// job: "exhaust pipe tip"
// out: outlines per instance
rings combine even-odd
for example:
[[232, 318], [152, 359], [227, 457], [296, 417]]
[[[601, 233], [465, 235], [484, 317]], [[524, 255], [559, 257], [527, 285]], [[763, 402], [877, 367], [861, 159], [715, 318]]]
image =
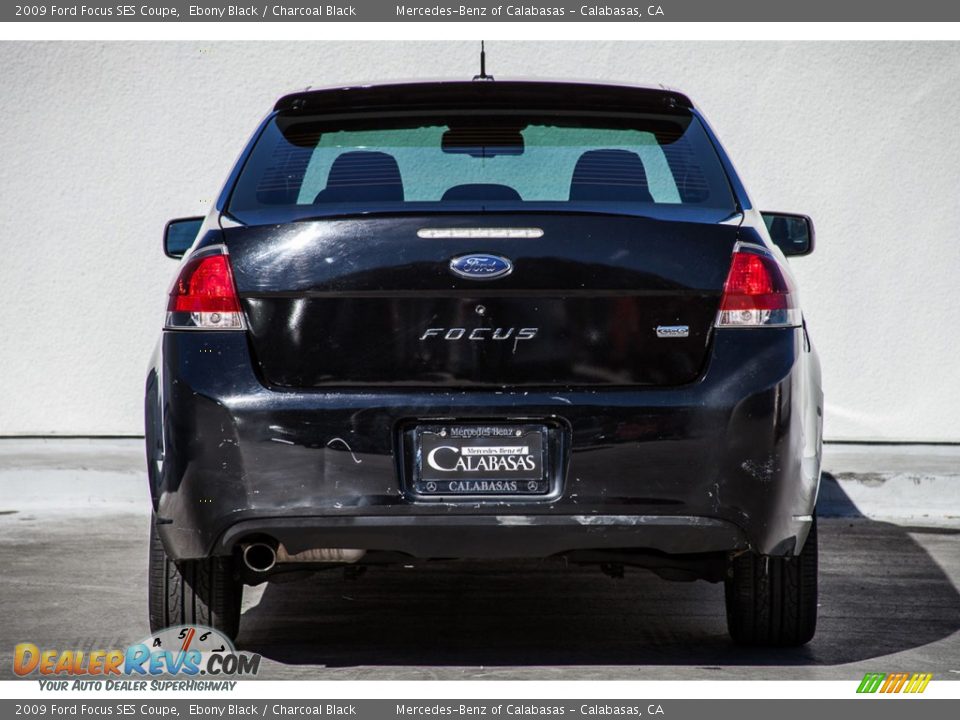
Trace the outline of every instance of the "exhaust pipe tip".
[[277, 559], [276, 550], [269, 544], [261, 542], [248, 544], [244, 547], [242, 555], [244, 563], [248, 569], [255, 572], [262, 573], [268, 572], [276, 565]]

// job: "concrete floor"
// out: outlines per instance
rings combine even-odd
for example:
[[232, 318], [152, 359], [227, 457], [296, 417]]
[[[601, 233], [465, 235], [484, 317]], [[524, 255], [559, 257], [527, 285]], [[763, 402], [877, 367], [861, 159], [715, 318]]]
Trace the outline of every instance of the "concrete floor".
[[[941, 515], [889, 519], [842, 511], [843, 487], [873, 472], [863, 487], [878, 487], [886, 470], [930, 472], [941, 480], [957, 466], [942, 459], [956, 452], [912, 453], [912, 464], [883, 459], [884, 451], [843, 447], [832, 467], [836, 475], [851, 475], [831, 490], [837, 516], [821, 521], [821, 620], [815, 641], [798, 650], [759, 651], [734, 648], [726, 637], [721, 586], [704, 583], [669, 583], [639, 569], [616, 581], [594, 570], [549, 563], [437, 563], [408, 568], [372, 569], [358, 581], [330, 571], [298, 584], [270, 584], [246, 590], [239, 648], [263, 654], [262, 678], [335, 679], [859, 679], [865, 671], [928, 671], [945, 680], [960, 678], [960, 507], [945, 507]], [[0, 678], [11, 677], [13, 644], [28, 641], [47, 648], [122, 648], [146, 635], [146, 506], [139, 444], [134, 441], [0, 441]]]

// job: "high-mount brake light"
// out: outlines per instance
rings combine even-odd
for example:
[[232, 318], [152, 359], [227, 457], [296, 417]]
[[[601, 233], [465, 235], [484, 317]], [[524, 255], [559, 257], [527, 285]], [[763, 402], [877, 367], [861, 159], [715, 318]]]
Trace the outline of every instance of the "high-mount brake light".
[[244, 330], [244, 320], [234, 282], [228, 256], [221, 247], [196, 253], [185, 262], [169, 294], [165, 327], [171, 329]]
[[796, 304], [796, 294], [791, 280], [774, 259], [761, 249], [753, 250], [746, 246], [738, 246], [733, 255], [731, 266], [725, 285], [715, 327], [795, 327], [801, 325], [801, 313]]

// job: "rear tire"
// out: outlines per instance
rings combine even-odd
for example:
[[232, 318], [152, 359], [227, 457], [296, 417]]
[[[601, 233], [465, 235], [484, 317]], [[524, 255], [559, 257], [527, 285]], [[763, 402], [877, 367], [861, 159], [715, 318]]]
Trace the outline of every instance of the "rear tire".
[[725, 582], [726, 609], [729, 634], [737, 644], [769, 647], [800, 646], [812, 639], [816, 631], [818, 591], [818, 551], [817, 524], [815, 516], [801, 554], [794, 557], [775, 557], [746, 553], [734, 559]]
[[156, 529], [155, 519], [151, 518], [150, 534], [149, 575], [149, 615], [151, 632], [156, 632], [164, 628], [180, 625], [203, 625], [217, 630], [233, 640], [238, 635], [242, 590], [242, 583], [234, 577], [231, 558], [216, 557], [176, 562], [168, 557]]

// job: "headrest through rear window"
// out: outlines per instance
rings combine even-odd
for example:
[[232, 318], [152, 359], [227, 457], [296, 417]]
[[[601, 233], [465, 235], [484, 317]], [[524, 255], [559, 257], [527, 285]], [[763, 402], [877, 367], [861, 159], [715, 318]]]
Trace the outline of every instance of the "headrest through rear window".
[[605, 149], [588, 151], [582, 154], [576, 164], [571, 181], [569, 197], [571, 201], [601, 201], [652, 202], [645, 170], [642, 162], [638, 154], [626, 150]]
[[314, 203], [392, 202], [401, 202], [405, 199], [399, 168], [395, 158], [387, 153], [368, 151], [351, 151], [340, 154], [334, 161], [330, 170], [326, 187], [315, 198]]
[[521, 197], [517, 190], [508, 186], [499, 184], [462, 184], [450, 188], [442, 195], [442, 201], [448, 202], [455, 201], [467, 201], [490, 202], [503, 201], [507, 202], [514, 201], [521, 201]]

